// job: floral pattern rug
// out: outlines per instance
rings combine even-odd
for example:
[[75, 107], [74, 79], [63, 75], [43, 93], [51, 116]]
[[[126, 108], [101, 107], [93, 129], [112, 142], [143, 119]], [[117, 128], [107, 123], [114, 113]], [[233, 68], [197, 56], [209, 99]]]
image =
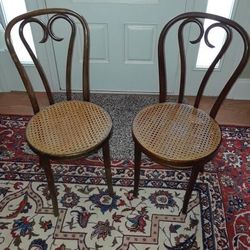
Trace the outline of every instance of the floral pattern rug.
[[199, 176], [189, 204], [187, 215], [183, 215], [180, 211], [182, 207], [184, 194], [190, 175], [189, 171], [178, 171], [162, 167], [146, 159], [143, 162], [139, 195], [137, 199], [132, 196], [133, 184], [133, 162], [130, 160], [112, 161], [113, 184], [115, 193], [111, 198], [107, 192], [102, 159], [96, 154], [81, 160], [65, 162], [52, 162], [58, 195], [59, 211], [59, 218], [53, 217], [52, 206], [43, 170], [39, 168], [37, 158], [28, 147], [24, 139], [25, 128], [30, 117], [0, 115], [0, 249], [8, 250], [21, 249], [43, 250], [50, 249], [62, 250], [75, 249], [128, 249], [132, 250], [191, 249], [250, 249], [250, 128], [222, 127], [223, 139], [222, 144], [217, 155], [212, 162], [206, 164], [204, 173]]

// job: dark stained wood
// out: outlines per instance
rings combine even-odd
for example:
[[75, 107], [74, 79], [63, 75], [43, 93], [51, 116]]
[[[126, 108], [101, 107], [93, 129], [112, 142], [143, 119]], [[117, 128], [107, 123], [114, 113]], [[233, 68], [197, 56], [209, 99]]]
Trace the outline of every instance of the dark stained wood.
[[[54, 103], [49, 84], [42, 66], [23, 35], [23, 30], [26, 24], [35, 23], [41, 26], [43, 33], [43, 37], [40, 43], [45, 43], [50, 38], [58, 42], [63, 40], [63, 38], [59, 38], [54, 35], [52, 27], [55, 20], [60, 19], [66, 20], [71, 25], [71, 32], [69, 42], [65, 73], [66, 71], [66, 88], [67, 100], [71, 100], [71, 72], [73, 52], [76, 33], [76, 26], [75, 21], [79, 22], [79, 27], [81, 27], [83, 32], [83, 59], [82, 70], [83, 100], [89, 101], [89, 30], [88, 25], [85, 19], [77, 13], [73, 11], [65, 9], [53, 8], [51, 9], [42, 9], [33, 11], [16, 17], [8, 23], [5, 32], [5, 38], [7, 47], [19, 73], [26, 89], [32, 105], [34, 112], [35, 113], [39, 112], [39, 107], [33, 87], [25, 68], [20, 61], [15, 51], [11, 38], [11, 29], [19, 22], [21, 22], [19, 29], [19, 35], [24, 45], [29, 53], [40, 76], [47, 94], [50, 104]], [[46, 15], [50, 15], [46, 24], [38, 18]]]
[[[182, 212], [186, 214], [190, 197], [199, 172], [202, 172], [203, 165], [214, 157], [221, 142], [221, 133], [220, 128], [214, 120], [227, 95], [246, 65], [250, 54], [250, 43], [248, 33], [236, 22], [223, 17], [211, 14], [198, 12], [191, 12], [181, 14], [173, 18], [162, 28], [158, 42], [159, 95], [159, 103], [143, 109], [137, 114], [133, 122], [132, 129], [132, 133], [135, 145], [135, 165], [134, 188], [134, 195], [136, 196], [138, 192], [140, 163], [137, 158], [142, 152], [160, 164], [177, 168], [191, 166], [191, 175], [184, 199]], [[194, 44], [198, 44], [204, 37], [205, 44], [211, 48], [215, 47], [209, 42], [208, 36], [211, 30], [217, 27], [223, 28], [226, 33], [225, 42], [213, 61], [208, 68], [199, 86], [198, 93], [194, 93], [195, 99], [193, 103], [193, 107], [182, 103], [185, 95], [186, 73], [186, 63], [188, 63], [188, 58], [186, 58], [184, 42], [184, 27], [191, 22], [199, 28], [199, 37], [189, 43]], [[213, 73], [216, 65], [222, 58], [225, 54], [233, 38], [233, 32], [238, 34], [243, 43], [243, 49], [240, 55], [240, 60], [236, 67], [231, 69], [231, 73], [226, 76], [227, 81], [224, 84], [224, 86], [214, 99], [214, 102], [202, 107], [207, 111], [205, 113], [197, 108], [202, 109], [200, 103], [202, 99], [203, 93], [210, 77]], [[176, 39], [179, 45], [180, 71], [180, 83], [178, 100], [178, 104], [171, 104], [166, 102], [167, 96], [167, 72], [166, 61], [171, 60], [166, 53], [165, 49], [169, 32], [174, 27], [178, 27], [178, 35]], [[215, 21], [205, 30], [203, 26], [204, 19], [209, 19]]]
[[57, 191], [54, 182], [53, 171], [52, 171], [49, 158], [44, 156], [40, 156], [39, 159], [40, 167], [43, 168], [48, 182], [48, 187], [53, 206], [53, 212], [56, 217], [59, 216], [58, 204], [57, 197]]
[[110, 154], [109, 143], [110, 142], [106, 141], [103, 146], [102, 148], [103, 150], [103, 157], [104, 161], [105, 171], [107, 181], [108, 191], [110, 195], [114, 194], [112, 184], [112, 178], [111, 165]]
[[[109, 140], [112, 127], [112, 121], [108, 113], [97, 105], [89, 103], [89, 50], [90, 34], [87, 21], [81, 15], [71, 10], [59, 8], [33, 10], [32, 11], [16, 17], [8, 23], [5, 33], [5, 40], [12, 59], [20, 75], [26, 90], [32, 109], [34, 115], [27, 125], [26, 132], [26, 139], [30, 147], [39, 156], [40, 166], [44, 169], [50, 191], [53, 207], [54, 215], [58, 216], [59, 213], [55, 187], [53, 177], [53, 173], [50, 163], [50, 159], [59, 160], [65, 160], [82, 157], [102, 147], [104, 156], [104, 165], [106, 174], [108, 190], [111, 196], [113, 194], [109, 144]], [[42, 37], [40, 43], [44, 43], [51, 39], [60, 42], [64, 38], [57, 37], [53, 31], [53, 24], [58, 19], [69, 22], [71, 28], [69, 35], [69, 40], [66, 63], [66, 93], [67, 101], [55, 104], [49, 83], [43, 68], [24, 36], [23, 31], [26, 24], [35, 23], [41, 27]], [[19, 60], [12, 42], [11, 32], [15, 26], [20, 21], [19, 35], [25, 47], [29, 53], [46, 90], [47, 102], [43, 100], [40, 102], [37, 97], [44, 97], [44, 93], [40, 94], [35, 93], [31, 81], [23, 65]], [[82, 36], [83, 45], [82, 64], [82, 87], [83, 101], [72, 101], [71, 79], [73, 52], [75, 43], [76, 31]], [[32, 113], [28, 107], [20, 112]], [[9, 113], [13, 112], [18, 113], [17, 108], [11, 108]], [[5, 100], [6, 105], [11, 105], [11, 100]], [[5, 94], [3, 94], [0, 103], [4, 102]], [[51, 106], [46, 109], [41, 109], [48, 104]], [[59, 121], [62, 126], [55, 126]], [[79, 31], [77, 27], [81, 28], [82, 32]], [[42, 21], [41, 18], [48, 21], [46, 22]], [[90, 113], [87, 118], [85, 117]], [[53, 138], [52, 140], [47, 138]]]
[[[186, 58], [183, 40], [183, 30], [186, 24], [191, 23], [197, 24], [200, 30], [200, 34], [196, 40], [189, 42], [195, 44], [200, 42], [203, 36], [205, 41], [206, 45], [212, 48], [214, 46], [210, 44], [208, 37], [211, 30], [216, 27], [219, 27], [224, 29], [226, 33], [226, 38], [221, 49], [214, 60], [208, 68], [201, 82], [194, 105], [197, 109], [208, 81], [214, 70], [216, 65], [225, 53], [229, 46], [233, 37], [232, 33], [233, 31], [238, 33], [242, 39], [244, 48], [240, 58], [241, 58], [239, 63], [235, 69], [232, 69], [232, 73], [228, 77], [228, 81], [224, 83], [224, 87], [218, 96], [214, 104], [211, 108], [210, 115], [214, 119], [218, 111], [225, 98], [246, 65], [250, 54], [250, 49], [248, 33], [237, 23], [235, 21], [219, 16], [211, 14], [198, 12], [190, 12], [181, 14], [170, 20], [164, 27], [160, 35], [158, 45], [158, 54], [159, 76], [159, 84], [160, 94], [159, 98], [160, 102], [165, 102], [167, 95], [167, 74], [166, 65], [167, 55], [165, 55], [165, 44], [168, 32], [172, 27], [174, 25], [181, 21], [178, 31], [178, 37], [180, 57], [180, 83], [179, 102], [183, 101], [185, 87], [186, 71]], [[211, 24], [205, 31], [202, 23], [205, 18], [216, 21], [216, 23]]]
[[203, 169], [203, 166], [199, 166], [197, 167], [193, 167], [191, 171], [191, 175], [190, 180], [188, 184], [187, 190], [184, 197], [182, 212], [185, 214], [187, 213], [188, 207], [188, 203], [191, 197], [192, 192], [197, 178], [200, 171], [201, 173]]
[[140, 177], [140, 173], [141, 157], [141, 151], [138, 147], [138, 145], [139, 144], [135, 143], [134, 154], [134, 187], [135, 187], [133, 191], [134, 198], [135, 197], [139, 196], [138, 195], [139, 183]]

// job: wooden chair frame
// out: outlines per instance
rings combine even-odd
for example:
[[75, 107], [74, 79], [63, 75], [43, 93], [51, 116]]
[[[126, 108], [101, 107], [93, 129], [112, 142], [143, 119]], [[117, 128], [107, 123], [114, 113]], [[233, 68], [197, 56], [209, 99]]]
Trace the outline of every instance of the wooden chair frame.
[[[39, 26], [43, 32], [43, 36], [40, 43], [45, 43], [50, 38], [58, 42], [62, 41], [63, 39], [55, 35], [52, 28], [55, 21], [61, 19], [67, 21], [71, 28], [68, 49], [66, 67], [66, 91], [67, 101], [71, 101], [72, 97], [71, 82], [71, 74], [73, 52], [77, 29], [76, 24], [73, 20], [77, 20], [78, 28], [81, 28], [83, 33], [83, 45], [82, 49], [83, 53], [82, 76], [82, 90], [83, 100], [82, 105], [90, 101], [89, 78], [89, 30], [88, 25], [85, 19], [77, 13], [71, 10], [60, 8], [53, 8], [49, 9], [39, 9], [16, 17], [7, 25], [5, 33], [5, 38], [8, 49], [23, 82], [29, 97], [35, 116], [41, 112], [38, 103], [31, 81], [23, 65], [19, 60], [11, 39], [11, 29], [20, 21], [19, 32], [20, 38], [30, 55], [41, 79], [49, 101], [50, 107], [55, 104], [49, 83], [44, 70], [42, 66], [29, 45], [23, 33], [24, 28], [26, 24], [34, 23]], [[109, 140], [111, 132], [110, 128], [110, 132], [103, 138], [99, 142], [95, 147], [75, 153], [64, 155], [49, 154], [48, 152], [44, 152], [33, 145], [28, 141], [29, 145], [34, 152], [38, 154], [40, 166], [45, 170], [45, 174], [47, 178], [49, 190], [52, 200], [54, 215], [58, 216], [59, 213], [53, 174], [50, 163], [50, 160], [60, 160], [73, 159], [81, 157], [102, 147], [103, 153], [104, 163], [107, 180], [108, 190], [111, 196], [113, 194], [111, 169], [109, 145]], [[48, 19], [47, 25], [39, 18], [42, 16], [46, 16]], [[110, 118], [110, 123], [109, 125], [112, 129], [112, 122]], [[97, 109], [104, 114], [104, 111]], [[26, 131], [26, 135], [28, 138], [27, 129]], [[106, 113], [104, 115], [109, 116]]]
[[[242, 38], [244, 49], [239, 63], [233, 71], [216, 100], [210, 111], [209, 115], [213, 121], [221, 105], [235, 82], [246, 65], [249, 58], [249, 50], [250, 44], [248, 34], [239, 24], [232, 20], [216, 15], [198, 12], [191, 12], [187, 13], [181, 14], [170, 20], [161, 31], [158, 43], [158, 58], [159, 80], [159, 103], [165, 103], [167, 98], [167, 81], [165, 47], [165, 41], [169, 31], [172, 26], [181, 21], [178, 31], [178, 40], [180, 56], [180, 65], [181, 69], [180, 76], [180, 85], [178, 103], [182, 105], [184, 96], [186, 80], [186, 66], [185, 51], [183, 33], [184, 28], [187, 24], [192, 23], [196, 24], [200, 31], [198, 38], [190, 43], [195, 44], [200, 42], [204, 35], [206, 45], [212, 48], [214, 46], [209, 42], [208, 35], [211, 30], [216, 27], [222, 27], [226, 32], [226, 39], [221, 49], [216, 57], [207, 70], [201, 82], [194, 104], [194, 109], [195, 113], [199, 112], [199, 106], [204, 90], [211, 75], [216, 65], [225, 53], [230, 45], [233, 35], [233, 30], [237, 32], [240, 36]], [[184, 198], [182, 211], [185, 215], [188, 210], [188, 205], [198, 174], [203, 171], [204, 165], [214, 157], [220, 145], [220, 143], [215, 147], [213, 151], [202, 157], [190, 160], [183, 160], [179, 159], [175, 160], [170, 160], [166, 157], [160, 157], [153, 152], [149, 147], [143, 144], [135, 133], [136, 130], [141, 130], [137, 122], [137, 118], [142, 113], [147, 116], [144, 108], [137, 115], [134, 121], [132, 130], [135, 147], [135, 156], [134, 196], [136, 197], [138, 194], [140, 174], [141, 157], [141, 153], [144, 153], [156, 162], [164, 166], [172, 167], [179, 169], [191, 168], [191, 175]], [[216, 22], [209, 26], [207, 30], [204, 30], [203, 23], [200, 19], [204, 20], [206, 18], [216, 21]], [[145, 123], [149, 122], [145, 117]]]

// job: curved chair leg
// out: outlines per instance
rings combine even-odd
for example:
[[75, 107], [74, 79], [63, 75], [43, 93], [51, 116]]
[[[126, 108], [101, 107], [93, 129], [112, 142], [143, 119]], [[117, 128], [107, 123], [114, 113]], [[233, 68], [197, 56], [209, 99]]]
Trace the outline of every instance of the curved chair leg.
[[112, 195], [114, 194], [112, 184], [112, 178], [111, 167], [110, 156], [109, 143], [107, 140], [104, 144], [102, 150], [103, 148], [103, 154], [105, 170], [106, 177], [108, 189], [109, 194]]
[[139, 183], [140, 177], [140, 173], [141, 157], [141, 153], [140, 149], [139, 149], [137, 144], [135, 142], [134, 155], [134, 189], [133, 193], [134, 197], [137, 197], [138, 195]]
[[48, 187], [52, 201], [54, 217], [55, 216], [57, 217], [59, 214], [57, 198], [57, 194], [56, 189], [54, 183], [54, 179], [52, 170], [50, 164], [49, 158], [48, 158], [44, 156], [39, 156], [40, 166], [44, 169], [46, 177], [47, 177]]
[[202, 171], [203, 167], [204, 166], [193, 166], [191, 171], [191, 175], [186, 192], [184, 198], [183, 206], [182, 211], [183, 214], [186, 214], [187, 212], [188, 204], [191, 197], [192, 192], [195, 184], [196, 182], [197, 177], [200, 171]]

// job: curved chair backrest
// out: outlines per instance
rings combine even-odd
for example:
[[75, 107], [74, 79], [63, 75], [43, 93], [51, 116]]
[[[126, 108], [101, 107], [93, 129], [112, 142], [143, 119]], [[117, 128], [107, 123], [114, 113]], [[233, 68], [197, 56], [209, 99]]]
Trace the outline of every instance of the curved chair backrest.
[[[216, 26], [224, 29], [226, 33], [226, 37], [223, 45], [216, 57], [206, 71], [201, 81], [195, 100], [194, 107], [198, 108], [205, 88], [210, 77], [213, 72], [216, 65], [223, 56], [229, 47], [233, 38], [233, 32], [237, 32], [243, 40], [243, 52], [239, 62], [232, 72], [220, 93], [219, 92], [215, 102], [210, 111], [210, 115], [214, 119], [223, 101], [247, 63], [249, 56], [249, 50], [250, 44], [247, 32], [236, 22], [223, 17], [211, 14], [196, 12], [190, 12], [188, 13], [180, 14], [168, 22], [164, 27], [160, 35], [158, 45], [159, 80], [160, 88], [160, 102], [165, 102], [166, 99], [167, 89], [166, 61], [167, 55], [165, 57], [165, 43], [166, 37], [170, 29], [171, 28], [179, 23], [178, 30], [178, 41], [180, 57], [180, 85], [178, 102], [182, 103], [185, 91], [186, 77], [186, 58], [184, 42], [184, 27], [189, 23], [195, 23], [198, 27], [200, 31], [198, 38], [190, 43], [195, 44], [200, 42], [204, 35], [205, 44], [211, 48], [214, 46], [209, 42], [208, 35]], [[204, 19], [210, 19], [214, 21], [205, 31], [203, 25]]]
[[[71, 28], [66, 63], [66, 90], [67, 100], [71, 100], [72, 93], [71, 86], [71, 82], [72, 60], [75, 41], [77, 30], [78, 27], [82, 27], [83, 41], [83, 57], [82, 72], [83, 100], [89, 101], [89, 29], [86, 20], [81, 16], [75, 12], [67, 9], [55, 8], [49, 9], [40, 9], [15, 17], [12, 21], [8, 23], [5, 33], [5, 38], [8, 49], [15, 64], [21, 77], [26, 89], [32, 105], [34, 113], [40, 112], [38, 104], [31, 81], [24, 67], [18, 57], [12, 42], [11, 36], [11, 32], [14, 26], [20, 22], [19, 29], [19, 36], [25, 47], [31, 57], [34, 64], [35, 65], [46, 91], [50, 104], [54, 104], [54, 101], [50, 86], [44, 69], [32, 50], [25, 37], [23, 31], [26, 24], [34, 23], [40, 26], [43, 33], [41, 43], [45, 43], [50, 38], [58, 42], [62, 41], [63, 39], [55, 35], [53, 31], [53, 25], [56, 20], [62, 19], [68, 22]], [[47, 22], [45, 23], [41, 19], [42, 15], [46, 17]], [[77, 21], [77, 27], [76, 26]]]

